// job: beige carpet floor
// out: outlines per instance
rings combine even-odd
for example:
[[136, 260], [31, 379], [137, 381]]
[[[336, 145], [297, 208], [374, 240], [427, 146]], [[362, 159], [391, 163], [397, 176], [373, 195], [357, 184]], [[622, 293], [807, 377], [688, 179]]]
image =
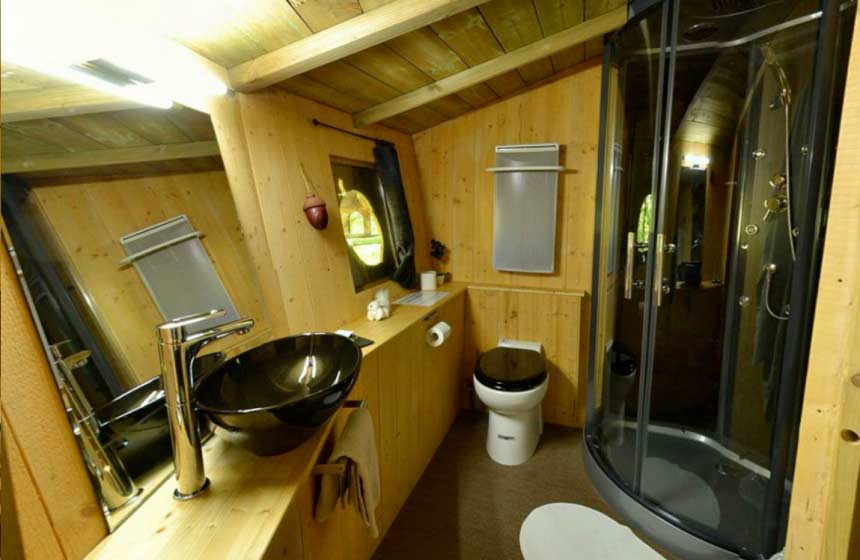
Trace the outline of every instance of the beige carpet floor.
[[463, 411], [459, 416], [376, 552], [373, 560], [522, 560], [519, 547], [519, 528], [530, 511], [546, 503], [569, 502], [585, 505], [618, 519], [596, 492], [585, 473], [582, 457], [582, 433], [578, 430], [547, 425], [536, 455], [523, 465], [512, 467], [498, 465], [487, 456], [484, 446], [487, 426], [486, 414]]

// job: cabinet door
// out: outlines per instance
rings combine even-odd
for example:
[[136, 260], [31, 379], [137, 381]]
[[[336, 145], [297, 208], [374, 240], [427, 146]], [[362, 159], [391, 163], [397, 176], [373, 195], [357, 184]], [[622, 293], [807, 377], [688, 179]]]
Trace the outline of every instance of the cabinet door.
[[421, 435], [418, 423], [418, 404], [420, 399], [422, 363], [421, 349], [424, 334], [419, 323], [399, 334], [379, 349], [379, 380], [381, 447], [381, 472], [383, 493], [382, 528], [388, 528], [411, 490], [412, 484], [420, 470], [417, 464], [417, 448]]
[[[463, 325], [464, 297], [459, 296], [422, 321], [419, 327], [422, 332], [422, 343], [419, 350], [421, 369], [421, 390], [417, 420], [420, 427], [421, 437], [419, 454], [420, 466], [419, 476], [431, 459], [455, 418], [459, 409], [460, 397], [460, 364], [462, 356], [464, 331]], [[452, 328], [451, 336], [439, 347], [433, 348], [423, 340], [427, 330], [439, 322], [445, 322]]]
[[[369, 558], [376, 544], [356, 509], [350, 505], [344, 508], [338, 506], [328, 519], [322, 522], [316, 521], [314, 517], [315, 506], [318, 493], [318, 481], [312, 475], [300, 489], [296, 499], [299, 513], [296, 517], [301, 526], [301, 542], [303, 546], [303, 556], [288, 555], [283, 558], [303, 558], [307, 560], [353, 560]], [[379, 369], [379, 353], [374, 353], [363, 360], [359, 377], [349, 396], [349, 400], [361, 400], [365, 401], [374, 423], [378, 454], [381, 449], [381, 432], [378, 377]], [[344, 409], [339, 412], [332, 430], [329, 443], [320, 455], [317, 463], [323, 463], [327, 461], [334, 442], [340, 434], [352, 411], [348, 409]], [[378, 521], [383, 508], [381, 503], [376, 511]]]
[[[339, 517], [339, 527], [342, 552], [344, 560], [360, 560], [369, 559], [379, 540], [373, 538], [357, 510], [352, 505], [344, 509], [336, 512]], [[358, 381], [350, 394], [350, 399], [361, 400], [365, 401], [374, 423], [377, 454], [381, 469], [381, 430], [379, 388], [379, 353], [375, 352], [363, 359]], [[384, 508], [381, 501], [376, 510], [377, 522], [380, 527], [380, 534], [382, 534], [381, 519]], [[341, 413], [345, 420], [350, 412], [346, 411]], [[338, 433], [341, 427], [337, 425]]]

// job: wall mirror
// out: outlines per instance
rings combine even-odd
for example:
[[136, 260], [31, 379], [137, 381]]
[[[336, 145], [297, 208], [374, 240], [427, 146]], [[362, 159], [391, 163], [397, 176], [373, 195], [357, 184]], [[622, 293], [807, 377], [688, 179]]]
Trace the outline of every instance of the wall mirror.
[[[115, 528], [146, 496], [172, 473], [172, 456], [160, 378], [155, 326], [168, 318], [218, 307], [228, 309], [224, 321], [238, 315], [254, 317], [258, 324], [248, 336], [228, 338], [207, 348], [202, 374], [227, 356], [263, 342], [270, 333], [251, 260], [243, 243], [241, 230], [209, 116], [176, 104], [169, 109], [140, 108], [4, 122], [2, 126], [3, 185], [2, 194], [3, 237], [18, 269], [31, 312], [62, 397], [111, 529]], [[102, 471], [108, 467], [119, 475], [106, 486]]]

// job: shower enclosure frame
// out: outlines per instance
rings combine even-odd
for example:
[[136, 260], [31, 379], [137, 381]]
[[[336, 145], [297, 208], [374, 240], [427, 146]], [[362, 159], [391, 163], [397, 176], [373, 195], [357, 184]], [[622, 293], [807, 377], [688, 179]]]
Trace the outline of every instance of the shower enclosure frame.
[[[653, 257], [658, 233], [663, 231], [669, 154], [671, 139], [672, 91], [675, 81], [680, 0], [665, 0], [650, 5], [629, 22], [628, 26], [660, 11], [661, 31], [651, 190], [655, 206], [651, 219], [645, 277], [644, 315], [640, 363], [643, 369], [640, 373], [633, 480], [625, 482], [596, 449], [599, 444], [596, 425], [597, 403], [604, 396], [596, 394], [596, 355], [607, 348], [597, 348], [597, 336], [602, 280], [601, 251], [604, 240], [603, 205], [611, 178], [606, 182], [607, 156], [612, 157], [606, 144], [608, 115], [616, 107], [609, 107], [609, 73], [613, 60], [610, 44], [604, 49], [601, 100], [601, 124], [599, 140], [591, 314], [584, 456], [588, 474], [603, 497], [634, 526], [663, 546], [689, 560], [753, 557], [724, 543], [713, 542], [709, 537], [686, 525], [682, 519], [644, 497], [641, 489], [642, 467], [647, 451], [651, 419], [650, 410], [657, 315], [654, 298], [655, 261]], [[799, 343], [785, 344], [772, 441], [769, 480], [764, 507], [764, 529], [766, 546], [776, 551], [785, 541], [786, 494], [793, 466], [803, 389], [815, 304], [832, 172], [833, 140], [841, 106], [840, 82], [835, 71], [837, 32], [842, 3], [836, 0], [821, 0], [815, 19], [819, 19], [812, 84], [810, 153], [802, 170], [806, 183], [805, 197], [794, 204], [796, 221], [808, 234], [797, 238], [797, 252], [791, 283], [803, 289], [791, 289], [787, 339]], [[733, 369], [724, 366], [721, 375], [717, 440], [687, 430], [681, 435], [694, 438], [720, 452], [733, 453], [722, 446], [728, 426], [726, 407], [730, 405], [724, 384], [732, 382]], [[737, 259], [735, 239], [729, 259]], [[729, 284], [729, 299], [735, 288]]]

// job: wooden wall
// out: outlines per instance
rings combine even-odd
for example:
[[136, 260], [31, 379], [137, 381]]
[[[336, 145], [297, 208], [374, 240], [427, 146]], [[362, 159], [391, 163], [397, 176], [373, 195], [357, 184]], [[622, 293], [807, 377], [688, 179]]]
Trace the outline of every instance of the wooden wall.
[[220, 171], [55, 184], [33, 188], [31, 197], [32, 205], [69, 276], [79, 290], [87, 294], [97, 323], [112, 352], [127, 385], [132, 386], [158, 374], [159, 368], [154, 326], [164, 320], [134, 267], [121, 268], [119, 262], [126, 254], [120, 243], [121, 236], [182, 214], [186, 214], [194, 227], [203, 233], [202, 243], [240, 314], [254, 317], [258, 322], [251, 336], [226, 340], [216, 348], [222, 350], [249, 344], [269, 336], [270, 332], [258, 285], [247, 253], [225, 173]]
[[[383, 286], [390, 288], [393, 296], [403, 291], [392, 281], [356, 293], [349, 268], [348, 251], [337, 206], [336, 189], [331, 169], [331, 157], [373, 163], [373, 142], [312, 125], [312, 118], [352, 131], [352, 122], [349, 114], [273, 89], [219, 100], [213, 107], [212, 116], [246, 241], [259, 274], [264, 298], [276, 336], [311, 330], [331, 330], [362, 316], [375, 290]], [[397, 150], [416, 241], [416, 259], [419, 270], [427, 267], [428, 251], [414, 150], [410, 136], [374, 125], [356, 132], [393, 141]], [[308, 224], [302, 210], [306, 190], [301, 173], [303, 165], [318, 195], [327, 201], [329, 224], [326, 230], [317, 231]]]
[[0, 341], [0, 375], [2, 395], [3, 481], [3, 557], [15, 559], [14, 553], [23, 552], [24, 557], [45, 560], [82, 558], [107, 532], [104, 519], [63, 409], [53, 376], [34, 327], [11, 261], [6, 251], [5, 240], [0, 259], [0, 295], [2, 299], [2, 337]]
[[860, 17], [855, 23], [835, 168], [805, 390], [786, 546], [786, 560], [840, 560], [860, 557], [860, 417]]
[[469, 287], [466, 311], [466, 335], [462, 374], [468, 380], [475, 368], [479, 353], [495, 347], [500, 337], [540, 341], [545, 347], [549, 376], [549, 385], [547, 395], [543, 402], [543, 417], [548, 422], [570, 426], [583, 426], [585, 418], [587, 337], [580, 334], [588, 332], [587, 313], [582, 313], [584, 299], [580, 293], [474, 285]]
[[[560, 79], [444, 123], [414, 136], [430, 237], [440, 240], [451, 249], [444, 262], [434, 261], [433, 267], [450, 273], [455, 281], [506, 288], [507, 293], [470, 289], [467, 321], [472, 331], [465, 353], [463, 377], [469, 378], [478, 353], [494, 347], [499, 335], [543, 342], [554, 374], [543, 410], [547, 421], [581, 426], [584, 419], [584, 395], [586, 384], [585, 352], [578, 352], [579, 342], [588, 338], [587, 319], [591, 281], [600, 100], [601, 66], [593, 60], [577, 67]], [[492, 265], [494, 176], [484, 170], [493, 165], [495, 145], [554, 142], [562, 145], [561, 163], [568, 169], [559, 176], [556, 272], [546, 275], [495, 271]], [[537, 290], [531, 294], [521, 288]]]

